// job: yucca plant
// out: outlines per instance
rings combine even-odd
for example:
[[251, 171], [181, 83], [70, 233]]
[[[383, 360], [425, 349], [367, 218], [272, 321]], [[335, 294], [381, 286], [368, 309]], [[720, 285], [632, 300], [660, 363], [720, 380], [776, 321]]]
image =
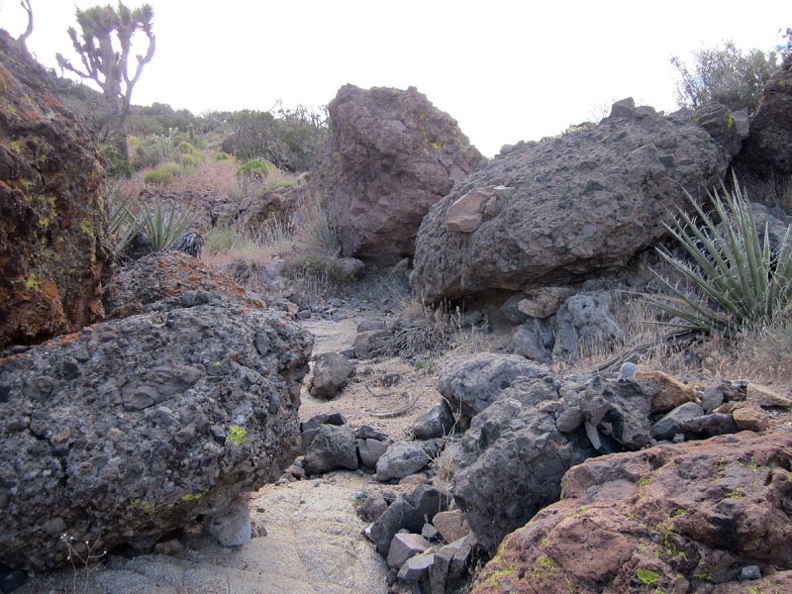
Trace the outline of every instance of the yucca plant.
[[192, 212], [186, 209], [178, 210], [174, 207], [168, 208], [164, 206], [161, 199], [157, 199], [152, 207], [150, 206], [143, 209], [137, 216], [134, 224], [135, 228], [145, 234], [153, 251], [157, 252], [165, 249], [169, 246], [181, 235], [194, 226], [196, 217]]
[[119, 257], [124, 251], [134, 235], [134, 226], [135, 218], [128, 205], [128, 200], [121, 196], [120, 188], [117, 185], [109, 189], [107, 196], [107, 203], [109, 214], [109, 231], [112, 242], [115, 256]]
[[792, 300], [792, 225], [788, 229], [780, 246], [775, 250], [771, 249], [767, 228], [758, 229], [749, 203], [734, 176], [734, 188], [730, 193], [723, 184], [721, 193], [716, 190], [707, 194], [713, 210], [707, 213], [688, 192], [685, 192], [694, 214], [690, 215], [680, 210], [673, 223], [664, 225], [689, 256], [689, 260], [678, 257], [665, 247], [658, 248], [661, 257], [696, 290], [691, 294], [663, 276], [655, 273], [670, 294], [650, 296], [649, 300], [676, 318], [671, 324], [695, 330], [730, 333], [751, 322], [768, 322]]

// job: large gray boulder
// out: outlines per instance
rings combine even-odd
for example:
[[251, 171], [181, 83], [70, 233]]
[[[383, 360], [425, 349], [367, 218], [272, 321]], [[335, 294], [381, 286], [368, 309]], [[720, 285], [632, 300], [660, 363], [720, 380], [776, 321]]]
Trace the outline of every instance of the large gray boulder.
[[656, 244], [666, 233], [661, 223], [686, 202], [683, 189], [700, 198], [721, 180], [730, 161], [726, 151], [706, 130], [695, 124], [689, 114], [658, 115], [651, 107], [633, 107], [631, 101], [623, 101], [613, 115], [596, 126], [536, 143], [522, 143], [470, 174], [428, 212], [418, 232], [412, 277], [413, 292], [431, 302], [472, 297], [496, 290], [523, 291], [545, 286], [566, 286], [619, 271], [638, 252]]
[[391, 265], [414, 253], [416, 235], [422, 219], [431, 206], [442, 198], [480, 162], [481, 156], [449, 115], [437, 109], [412, 86], [405, 91], [388, 88], [361, 89], [353, 85], [345, 85], [329, 105], [330, 135], [324, 156], [312, 172], [310, 185], [324, 196], [341, 241], [343, 254]]
[[474, 418], [455, 459], [454, 495], [480, 545], [492, 553], [505, 535], [523, 525], [539, 510], [558, 499], [561, 491], [561, 477], [572, 466], [595, 454], [582, 429], [570, 434], [561, 433], [556, 427], [556, 415], [563, 407], [555, 378], [547, 375], [542, 377], [517, 377], [509, 388], [502, 391], [496, 400]]
[[298, 407], [301, 381], [306, 371], [313, 340], [311, 335], [277, 313], [223, 302], [141, 314], [93, 326], [0, 360], [0, 506], [0, 560], [13, 568], [41, 570], [65, 563], [67, 551], [60, 535], [74, 538], [76, 543], [90, 542], [94, 550], [110, 550], [121, 545], [146, 550], [162, 536], [203, 517], [205, 522], [227, 517], [243, 492], [253, 490], [280, 475], [298, 453]]

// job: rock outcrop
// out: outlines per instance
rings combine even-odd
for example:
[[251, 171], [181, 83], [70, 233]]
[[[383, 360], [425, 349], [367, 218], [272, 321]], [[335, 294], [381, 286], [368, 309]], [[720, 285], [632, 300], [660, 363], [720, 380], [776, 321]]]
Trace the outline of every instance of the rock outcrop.
[[134, 315], [214, 303], [235, 303], [243, 307], [260, 309], [263, 303], [249, 295], [227, 275], [182, 252], [175, 251], [153, 253], [129, 263], [104, 286], [102, 298], [107, 320]]
[[102, 196], [103, 172], [98, 151], [90, 134], [60, 102], [54, 94], [44, 69], [23, 52], [5, 31], [0, 31], [0, 87], [3, 99], [0, 103], [0, 305], [0, 348], [12, 343], [28, 344], [42, 341], [62, 333], [73, 332], [101, 318], [103, 313], [100, 300], [101, 282], [110, 269], [112, 254], [107, 242], [107, 210]]
[[756, 173], [762, 176], [767, 176], [774, 172], [783, 175], [792, 174], [792, 54], [788, 55], [781, 68], [766, 84], [758, 110], [751, 121], [751, 134], [744, 144], [740, 160], [745, 163]]
[[534, 143], [521, 143], [456, 184], [450, 194], [430, 209], [419, 230], [411, 279], [414, 294], [432, 302], [474, 297], [496, 290], [520, 291], [549, 286], [566, 286], [619, 271], [639, 252], [653, 245], [666, 234], [661, 222], [686, 201], [682, 188], [701, 198], [722, 179], [730, 160], [726, 149], [685, 113], [662, 117], [649, 107], [634, 108], [631, 101], [622, 101], [612, 115], [597, 126]]
[[200, 518], [218, 534], [232, 535], [234, 544], [244, 533], [246, 518], [238, 513], [240, 495], [278, 477], [298, 454], [298, 408], [301, 381], [307, 369], [313, 338], [280, 314], [217, 299], [208, 302], [186, 303], [95, 325], [0, 360], [0, 434], [0, 456], [5, 461], [0, 468], [0, 556], [11, 567], [38, 570], [65, 563], [66, 549], [61, 534], [101, 550], [127, 545], [139, 550], [149, 548], [157, 539]]
[[361, 89], [352, 85], [343, 86], [329, 106], [330, 136], [324, 156], [311, 175], [310, 187], [319, 188], [331, 213], [342, 244], [343, 255], [391, 265], [414, 253], [416, 234], [422, 219], [432, 205], [449, 193], [453, 186], [478, 165], [482, 156], [469, 142], [453, 119], [433, 106], [425, 96], [412, 87], [405, 91], [387, 88]]
[[542, 592], [546, 594], [612, 592], [651, 593], [660, 592], [697, 592], [719, 594], [738, 592], [786, 592], [792, 582], [792, 552], [788, 545], [792, 536], [792, 474], [792, 433], [782, 430], [762, 435], [743, 433], [699, 442], [664, 446], [588, 460], [565, 475], [561, 501], [542, 510], [524, 527], [509, 535], [495, 558], [481, 571], [471, 592], [478, 594]]
[[580, 427], [572, 434], [564, 434], [556, 427], [556, 414], [561, 409], [555, 378], [549, 374], [537, 377], [519, 377], [501, 393], [495, 401], [473, 419], [471, 426], [464, 436], [455, 463], [454, 495], [457, 503], [464, 512], [479, 544], [492, 554], [504, 535], [522, 525], [544, 506], [556, 501], [560, 494], [562, 477], [569, 468], [596, 453]]

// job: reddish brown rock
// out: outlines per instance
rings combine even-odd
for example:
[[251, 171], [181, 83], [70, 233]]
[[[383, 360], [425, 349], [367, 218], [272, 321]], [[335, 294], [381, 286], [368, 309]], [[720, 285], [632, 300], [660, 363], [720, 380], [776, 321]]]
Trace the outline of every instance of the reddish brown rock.
[[744, 567], [757, 566], [766, 584], [789, 583], [788, 570], [792, 569], [792, 519], [792, 472], [792, 432], [776, 431], [761, 436], [747, 433], [590, 459], [570, 470], [565, 477], [561, 501], [542, 510], [525, 526], [505, 538], [497, 554], [477, 577], [472, 593], [588, 593], [613, 592], [682, 594], [690, 592], [727, 594], [748, 591], [744, 581], [740, 590], [736, 584]]
[[103, 313], [100, 298], [102, 278], [108, 275], [112, 254], [107, 245], [107, 211], [102, 195], [103, 171], [93, 137], [56, 98], [47, 74], [4, 31], [0, 33], [0, 205], [0, 347], [13, 343], [35, 343], [59, 334], [74, 331], [101, 318]]
[[773, 171], [783, 174], [792, 174], [792, 54], [789, 54], [780, 69], [766, 84], [759, 107], [751, 122], [749, 138], [745, 141], [740, 159], [749, 165], [751, 169], [760, 174], [767, 175]]
[[182, 252], [157, 252], [130, 263], [115, 276], [106, 286], [102, 296], [108, 319], [125, 317], [155, 310], [159, 311], [176, 307], [189, 307], [205, 304], [220, 299], [255, 309], [263, 307], [262, 302], [249, 296], [231, 277]]
[[416, 232], [429, 208], [450, 192], [453, 186], [475, 168], [482, 158], [450, 116], [434, 107], [425, 96], [412, 87], [405, 91], [387, 88], [361, 89], [351, 84], [341, 88], [329, 107], [331, 137], [323, 158], [312, 174], [311, 185], [320, 189], [332, 214], [342, 245], [343, 254], [391, 265], [414, 253]]

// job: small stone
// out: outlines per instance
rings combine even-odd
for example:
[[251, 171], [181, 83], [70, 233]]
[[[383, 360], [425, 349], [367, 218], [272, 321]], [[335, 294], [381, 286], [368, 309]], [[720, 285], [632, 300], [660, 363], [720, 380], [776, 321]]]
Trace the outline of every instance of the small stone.
[[439, 532], [433, 525], [429, 523], [425, 523], [421, 531], [421, 536], [426, 539], [430, 541], [435, 539], [439, 536]]
[[435, 555], [432, 553], [427, 553], [414, 556], [409, 558], [400, 569], [397, 575], [399, 580], [410, 582], [416, 582], [427, 576], [430, 569], [434, 563]]
[[695, 390], [672, 377], [660, 371], [644, 371], [636, 370], [633, 375], [633, 380], [642, 383], [648, 383], [654, 388], [651, 403], [651, 413], [666, 413], [687, 402], [697, 401], [698, 396]]
[[381, 385], [387, 387], [392, 387], [398, 385], [402, 379], [401, 375], [395, 372], [388, 372], [383, 375], [380, 381]]
[[169, 540], [156, 543], [153, 550], [155, 554], [166, 556], [176, 556], [183, 552], [185, 546], [177, 539], [171, 539]]
[[470, 531], [464, 512], [461, 510], [454, 510], [436, 513], [432, 523], [446, 542], [450, 543], [458, 540], [467, 535]]
[[429, 548], [430, 544], [427, 540], [420, 535], [411, 533], [397, 533], [392, 540], [387, 559], [388, 565], [397, 569], [401, 568], [408, 559], [413, 556], [423, 552]]
[[619, 380], [626, 379], [633, 379], [635, 374], [639, 369], [637, 365], [631, 362], [626, 362], [621, 366], [618, 377]]
[[733, 410], [732, 416], [737, 427], [742, 430], [748, 430], [758, 432], [764, 431], [770, 427], [770, 419], [768, 415], [762, 411], [747, 406]]
[[367, 496], [356, 509], [358, 515], [364, 520], [368, 522], [375, 522], [381, 515], [387, 509], [388, 505], [381, 493], [372, 493]]
[[762, 576], [760, 567], [756, 565], [752, 565], [741, 568], [740, 576], [740, 580], [759, 580]]
[[746, 400], [755, 404], [763, 408], [772, 408], [776, 407], [785, 408], [792, 408], [792, 399], [779, 394], [760, 384], [754, 383], [749, 383], [746, 389]]

